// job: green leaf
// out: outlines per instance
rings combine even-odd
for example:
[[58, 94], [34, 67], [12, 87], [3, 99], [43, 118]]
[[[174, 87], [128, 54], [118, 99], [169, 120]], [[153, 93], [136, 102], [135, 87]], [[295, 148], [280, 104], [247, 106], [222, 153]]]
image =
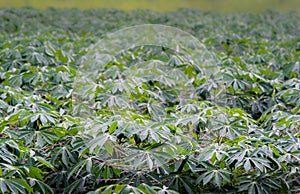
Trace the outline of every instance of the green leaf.
[[214, 176], [214, 173], [213, 172], [209, 172], [205, 174], [207, 175], [205, 177], [204, 175], [203, 181], [204, 186], [205, 185], [211, 181]]
[[251, 165], [249, 158], [248, 160], [247, 158], [244, 164], [244, 167], [246, 171], [248, 171], [252, 168]]
[[42, 124], [43, 125], [47, 124], [47, 119], [45, 115], [41, 114], [40, 115], [40, 120]]
[[111, 135], [114, 131], [115, 133], [116, 127], [117, 129], [118, 123], [117, 122], [113, 122], [108, 129], [108, 131]]
[[40, 162], [40, 163], [53, 170], [55, 170], [54, 166], [44, 158], [39, 156], [35, 156], [34, 158]]
[[0, 188], [2, 193], [5, 193], [7, 191], [7, 187], [4, 181], [4, 179], [0, 178]]
[[29, 166], [28, 168], [29, 170], [29, 174], [28, 172], [29, 177], [36, 178], [40, 180], [43, 180], [42, 171], [38, 168]]
[[114, 151], [114, 149], [111, 144], [112, 143], [108, 142], [107, 143], [106, 142], [104, 146], [106, 151], [112, 156]]
[[92, 167], [92, 158], [89, 158], [85, 161], [87, 161], [86, 164], [86, 168], [87, 172], [91, 173]]
[[23, 187], [25, 187], [28, 192], [31, 193], [33, 192], [33, 190], [30, 186], [26, 181], [22, 179], [17, 178], [13, 180], [17, 181], [15, 182], [21, 183]]
[[222, 179], [219, 173], [217, 171], [215, 174], [214, 180], [215, 178], [215, 182], [218, 187], [221, 187], [222, 185]]

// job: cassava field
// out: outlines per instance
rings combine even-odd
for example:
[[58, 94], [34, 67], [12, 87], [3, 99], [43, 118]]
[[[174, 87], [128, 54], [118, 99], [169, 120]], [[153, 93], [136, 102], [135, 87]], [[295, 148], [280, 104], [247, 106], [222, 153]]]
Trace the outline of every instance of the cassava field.
[[[175, 11], [161, 12], [142, 10], [123, 11], [115, 9], [94, 9], [84, 10], [73, 8], [58, 9], [50, 8], [41, 10], [32, 8], [1, 8], [0, 14], [0, 193], [137, 193], [149, 194], [198, 193], [232, 193], [283, 194], [300, 192], [300, 16], [295, 12], [266, 11], [259, 13], [221, 13], [191, 9], [179, 9]], [[112, 50], [126, 43], [127, 47], [116, 54]], [[180, 42], [184, 34], [188, 39], [181, 42], [188, 47], [182, 48]], [[142, 44], [149, 40], [160, 40], [153, 44]], [[136, 37], [140, 37], [138, 45], [132, 42]], [[114, 54], [109, 61], [104, 57]]]

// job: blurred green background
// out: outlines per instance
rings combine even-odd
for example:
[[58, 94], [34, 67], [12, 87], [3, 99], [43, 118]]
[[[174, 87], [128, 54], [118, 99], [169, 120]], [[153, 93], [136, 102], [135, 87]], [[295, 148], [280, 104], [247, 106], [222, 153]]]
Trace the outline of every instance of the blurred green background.
[[140, 9], [148, 9], [160, 11], [167, 11], [185, 7], [194, 8], [205, 10], [221, 11], [228, 12], [236, 12], [245, 11], [258, 12], [263, 11], [267, 9], [271, 9], [284, 12], [293, 10], [299, 12], [300, 12], [300, 0], [0, 0], [0, 7], [15, 7], [30, 6], [38, 8], [42, 8], [53, 7], [61, 8], [74, 7], [87, 9], [90, 8], [116, 8], [125, 10]]

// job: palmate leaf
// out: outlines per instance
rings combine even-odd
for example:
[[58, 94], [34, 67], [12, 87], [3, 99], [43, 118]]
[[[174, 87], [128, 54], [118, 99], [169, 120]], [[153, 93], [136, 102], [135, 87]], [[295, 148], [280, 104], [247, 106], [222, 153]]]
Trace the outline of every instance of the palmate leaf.
[[39, 120], [40, 121], [42, 125], [47, 125], [45, 124], [50, 123], [54, 124], [56, 122], [53, 114], [43, 113], [38, 113], [34, 115], [30, 118], [30, 119], [31, 122], [35, 122], [38, 118]]
[[217, 121], [217, 125], [211, 130], [216, 131], [218, 131], [220, 135], [221, 136], [225, 136], [229, 138], [231, 140], [235, 139], [236, 136], [240, 136], [248, 133], [247, 128], [241, 123], [243, 122], [240, 118], [238, 119], [230, 119], [233, 121], [228, 120], [224, 122], [220, 121], [222, 122]]
[[214, 184], [220, 188], [223, 184], [230, 183], [231, 181], [230, 175], [232, 174], [232, 173], [225, 169], [215, 169], [217, 170], [213, 170], [206, 172], [197, 178], [196, 182], [197, 184], [201, 184], [201, 181], [203, 185], [205, 185], [209, 183], [213, 183]]
[[161, 105], [157, 103], [150, 103], [151, 100], [150, 99], [148, 105], [147, 103], [147, 108], [149, 113], [154, 120], [157, 121], [162, 121], [165, 117], [167, 113], [166, 112], [163, 106], [164, 105]]
[[74, 193], [85, 192], [85, 188], [84, 186], [86, 182], [88, 177], [83, 177], [78, 179], [72, 183], [67, 187], [64, 189], [64, 193]]
[[45, 193], [49, 193], [53, 194], [54, 192], [52, 188], [48, 185], [44, 183], [45, 182], [37, 179], [31, 178], [29, 178], [29, 181], [28, 181], [31, 187], [31, 189], [32, 187], [34, 191], [40, 191], [42, 193], [47, 194]]
[[270, 168], [271, 170], [271, 167], [269, 163], [271, 162], [267, 160], [262, 158], [254, 158], [246, 157], [244, 160], [244, 168], [246, 171], [250, 171], [253, 167], [257, 168], [262, 172], [266, 172], [266, 168]]
[[121, 178], [116, 182], [119, 184], [129, 184], [133, 186], [138, 186], [142, 183], [147, 185], [149, 186], [153, 186], [153, 185], [162, 183], [162, 179], [161, 179], [152, 172], [142, 171], [138, 171], [138, 173], [134, 174], [126, 174], [125, 176], [121, 176]]
[[4, 161], [6, 163], [11, 164], [11, 165], [16, 163], [17, 161], [17, 155], [16, 155], [9, 150], [10, 146], [11, 148], [15, 148], [18, 152], [19, 150], [18, 145], [14, 142], [12, 140], [6, 139], [1, 139], [0, 142], [0, 161]]
[[8, 192], [17, 193], [15, 194], [29, 193], [33, 193], [33, 190], [29, 185], [24, 179], [16, 178], [6, 179], [0, 178], [0, 188], [2, 193]]
[[106, 144], [110, 141], [114, 142], [116, 141], [116, 137], [108, 134], [106, 133], [104, 133], [97, 136], [97, 137], [93, 139], [89, 142], [88, 141], [87, 148], [88, 148], [90, 153], [96, 153], [96, 155], [99, 151], [100, 148], [100, 150], [104, 148], [105, 144]]
[[21, 130], [19, 134], [19, 138], [25, 140], [26, 145], [34, 144], [40, 147], [42, 147], [46, 144], [53, 144], [54, 141], [58, 140], [58, 135], [57, 137], [55, 133], [51, 132], [52, 129], [49, 129], [49, 127], [45, 127], [47, 128], [38, 131], [30, 130]]
[[192, 183], [188, 182], [191, 181], [186, 177], [180, 176], [176, 175], [172, 175], [165, 177], [169, 179], [171, 179], [170, 180], [167, 185], [169, 188], [174, 189], [182, 193], [183, 192], [187, 192], [193, 194], [195, 193], [195, 189], [196, 188], [192, 187]]
[[126, 107], [130, 108], [131, 106], [128, 102], [128, 100], [126, 96], [120, 95], [115, 95], [108, 93], [104, 93], [96, 97], [102, 102], [102, 106], [106, 106], [110, 108], [115, 107]]
[[171, 190], [164, 186], [163, 188], [152, 186], [154, 187], [149, 186], [145, 184], [142, 184], [137, 187], [129, 186], [131, 185], [120, 185], [114, 184], [116, 185], [111, 185], [105, 186], [100, 188], [95, 191], [89, 192], [89, 194], [94, 194], [101, 193], [108, 194], [114, 192], [116, 192], [122, 194], [127, 194], [131, 193], [140, 194], [154, 194], [156, 193], [161, 194], [178, 194], [176, 193], [178, 192]]
[[68, 180], [72, 178], [76, 180], [78, 176], [79, 177], [83, 175], [96, 173], [95, 172], [95, 171], [100, 172], [100, 171], [105, 164], [105, 162], [101, 162], [101, 158], [99, 157], [89, 157], [83, 159], [75, 165], [73, 166], [69, 173], [67, 178]]
[[271, 188], [272, 189], [276, 189], [275, 190], [280, 188], [280, 178], [277, 177], [273, 179], [270, 179], [270, 175], [266, 174], [256, 174], [256, 175], [252, 177], [256, 179], [249, 179], [249, 175], [244, 175], [240, 177], [239, 186], [238, 192], [243, 192], [247, 191], [249, 193], [254, 193], [261, 194], [259, 193], [271, 194], [272, 192]]
[[53, 163], [58, 160], [67, 167], [71, 164], [69, 163], [76, 163], [76, 158], [75, 154], [71, 149], [69, 146], [61, 146], [63, 147], [58, 147], [56, 148], [54, 153], [55, 153], [51, 158], [51, 163]]
[[114, 162], [119, 165], [130, 169], [137, 170], [152, 171], [156, 169], [160, 168], [167, 173], [170, 171], [168, 167], [167, 163], [173, 159], [174, 159], [173, 155], [170, 153], [166, 151], [170, 150], [175, 151], [173, 147], [163, 144], [156, 143], [156, 144], [143, 148], [132, 147], [128, 147], [127, 149], [120, 150], [126, 153], [125, 156], [114, 159]]
[[228, 147], [223, 145], [220, 146], [216, 144], [213, 144], [213, 145], [205, 147], [206, 148], [202, 149], [197, 157], [198, 161], [210, 161], [214, 162], [216, 160], [220, 161], [225, 159], [228, 158], [229, 154], [227, 150], [228, 150]]

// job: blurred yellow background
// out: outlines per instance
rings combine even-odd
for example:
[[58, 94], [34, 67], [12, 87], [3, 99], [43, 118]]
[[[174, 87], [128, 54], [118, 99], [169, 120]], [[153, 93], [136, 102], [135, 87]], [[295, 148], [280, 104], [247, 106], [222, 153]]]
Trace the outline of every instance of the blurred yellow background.
[[75, 7], [80, 8], [116, 8], [125, 10], [140, 9], [148, 9], [160, 11], [166, 11], [173, 10], [184, 7], [195, 8], [205, 10], [222, 11], [227, 12], [252, 11], [256, 12], [259, 11], [263, 11], [267, 9], [271, 9], [279, 11], [289, 11], [294, 10], [300, 12], [300, 0], [0, 0], [0, 7], [15, 7], [30, 6], [38, 8], [56, 7], [59, 8]]

